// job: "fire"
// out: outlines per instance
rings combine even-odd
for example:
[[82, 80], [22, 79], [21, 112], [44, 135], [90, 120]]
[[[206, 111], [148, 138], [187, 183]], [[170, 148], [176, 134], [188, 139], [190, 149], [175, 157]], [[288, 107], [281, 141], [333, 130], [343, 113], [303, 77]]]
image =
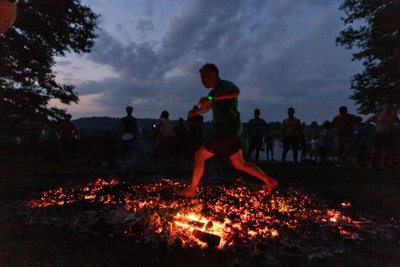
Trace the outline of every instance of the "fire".
[[[144, 184], [131, 184], [120, 182], [114, 179], [108, 182], [102, 179], [98, 179], [94, 182], [80, 187], [68, 188], [60, 188], [43, 192], [39, 198], [28, 201], [27, 206], [31, 208], [45, 208], [77, 204], [86, 202], [101, 205], [103, 210], [123, 209], [123, 234], [132, 236], [140, 232], [152, 233], [167, 237], [167, 244], [180, 243], [185, 247], [196, 246], [203, 247], [214, 247], [222, 249], [240, 245], [245, 245], [250, 242], [277, 239], [290, 235], [305, 235], [304, 230], [309, 228], [310, 224], [321, 225], [316, 228], [328, 227], [345, 238], [355, 238], [361, 223], [345, 215], [339, 210], [327, 208], [326, 205], [316, 202], [313, 198], [294, 189], [289, 189], [284, 194], [277, 194], [267, 198], [264, 194], [253, 192], [245, 186], [231, 187], [225, 185], [202, 187], [199, 193], [199, 198], [195, 200], [178, 199], [173, 194], [173, 189], [182, 183], [169, 179], [165, 179], [161, 182]], [[347, 207], [351, 204], [347, 202], [343, 207]]]

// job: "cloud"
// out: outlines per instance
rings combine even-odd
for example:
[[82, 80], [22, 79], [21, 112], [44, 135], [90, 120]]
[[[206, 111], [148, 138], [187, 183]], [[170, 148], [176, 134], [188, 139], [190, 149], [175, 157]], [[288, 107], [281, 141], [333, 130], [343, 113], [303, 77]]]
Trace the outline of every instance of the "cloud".
[[[203, 0], [184, 1], [175, 6], [169, 6], [168, 24], [161, 30], [157, 18], [168, 11], [158, 8], [162, 1], [153, 0], [145, 5], [143, 15], [137, 22], [138, 35], [131, 35], [129, 39], [122, 39], [105, 28], [101, 30], [92, 51], [85, 59], [111, 70], [114, 75], [100, 80], [89, 79], [76, 86], [80, 95], [102, 92], [94, 102], [102, 106], [103, 115], [123, 115], [123, 108], [128, 104], [134, 105], [136, 116], [157, 118], [162, 110], [169, 110], [172, 119], [185, 116], [187, 111], [199, 98], [208, 93], [201, 85], [198, 75], [198, 69], [206, 62], [213, 62], [219, 66], [221, 77], [232, 81], [240, 87], [241, 91], [239, 102], [242, 118], [245, 122], [252, 116], [255, 106], [265, 111], [265, 118], [270, 121], [283, 119], [288, 106], [295, 106], [297, 115], [309, 122], [315, 120], [320, 122], [336, 114], [337, 107], [343, 104], [352, 105], [348, 97], [350, 93], [350, 77], [360, 69], [359, 64], [352, 62], [350, 52], [341, 47], [336, 47], [334, 41], [342, 26], [340, 19], [339, 0], [327, 2], [313, 1], [272, 1], [254, 0], [250, 1], [228, 0], [221, 1]], [[121, 24], [122, 30], [131, 26]], [[149, 38], [142, 38], [144, 34]]]

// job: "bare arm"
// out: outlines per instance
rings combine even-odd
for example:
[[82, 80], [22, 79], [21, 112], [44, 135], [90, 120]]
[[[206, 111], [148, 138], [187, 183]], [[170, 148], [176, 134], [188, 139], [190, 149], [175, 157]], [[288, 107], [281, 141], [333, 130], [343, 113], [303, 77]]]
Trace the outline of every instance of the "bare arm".
[[393, 117], [393, 122], [396, 123], [400, 123], [400, 120], [397, 114], [394, 112], [393, 115], [394, 119]]
[[369, 118], [365, 121], [366, 124], [370, 123], [372, 121], [376, 122], [378, 114], [375, 114]]
[[239, 88], [235, 87], [231, 90], [230, 90], [227, 92], [220, 95], [215, 96], [214, 100], [216, 101], [219, 100], [230, 99], [238, 97], [240, 95], [240, 91]]

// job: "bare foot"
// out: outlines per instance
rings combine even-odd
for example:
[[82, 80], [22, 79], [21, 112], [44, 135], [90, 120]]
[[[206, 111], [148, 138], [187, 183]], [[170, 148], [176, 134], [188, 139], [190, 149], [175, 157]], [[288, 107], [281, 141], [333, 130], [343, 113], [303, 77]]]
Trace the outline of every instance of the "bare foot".
[[263, 185], [262, 190], [266, 192], [267, 195], [271, 195], [276, 187], [277, 187], [278, 184], [277, 180], [271, 178], [267, 183]]
[[180, 197], [187, 198], [195, 198], [196, 196], [196, 189], [193, 190], [189, 187], [185, 188], [187, 189], [179, 190], [175, 189], [174, 192], [174, 193]]

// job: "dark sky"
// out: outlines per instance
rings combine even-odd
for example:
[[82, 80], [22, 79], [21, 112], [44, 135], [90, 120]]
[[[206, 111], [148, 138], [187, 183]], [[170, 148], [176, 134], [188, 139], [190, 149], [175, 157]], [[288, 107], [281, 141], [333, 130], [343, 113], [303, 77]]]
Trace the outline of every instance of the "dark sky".
[[287, 107], [295, 107], [297, 117], [306, 122], [330, 120], [337, 114], [339, 106], [346, 105], [353, 114], [357, 109], [349, 98], [351, 77], [361, 70], [361, 63], [351, 61], [351, 51], [335, 45], [335, 39], [344, 25], [340, 18], [343, 14], [339, 9], [341, 1], [335, 0], [217, 0], [166, 1], [162, 0], [124, 0], [112, 1], [86, 0], [82, 2], [102, 16], [97, 40], [90, 54], [74, 55], [58, 59], [57, 71], [59, 80], [69, 84], [74, 84], [81, 100], [79, 104], [67, 108], [74, 118], [92, 116], [123, 117], [125, 105], [134, 106], [134, 116], [141, 118], [158, 118], [162, 110], [169, 110], [171, 120], [186, 116], [187, 112], [200, 98], [208, 93], [199, 81], [198, 70], [205, 62], [212, 62], [218, 66], [222, 78], [232, 81], [240, 88], [239, 107], [243, 122], [252, 118], [254, 108], [259, 108], [264, 119], [268, 121], [281, 121], [286, 115]]

